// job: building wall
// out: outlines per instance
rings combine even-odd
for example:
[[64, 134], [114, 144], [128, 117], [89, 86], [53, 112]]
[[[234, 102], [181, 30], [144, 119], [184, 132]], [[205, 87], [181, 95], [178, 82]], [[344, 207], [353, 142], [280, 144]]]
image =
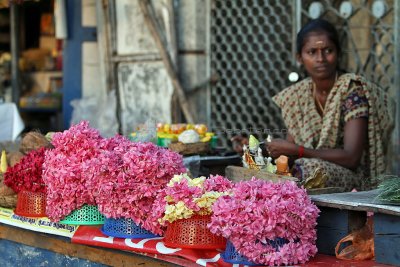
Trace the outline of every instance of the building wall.
[[[111, 26], [110, 39], [111, 37], [112, 51], [110, 56], [112, 60], [112, 69], [116, 71], [116, 77], [115, 82], [119, 98], [119, 109], [122, 134], [128, 134], [136, 129], [140, 124], [145, 123], [148, 118], [161, 123], [184, 122], [184, 117], [179, 111], [179, 105], [174, 95], [172, 83], [152, 35], [145, 22], [138, 0], [122, 0], [114, 2], [115, 21], [110, 21]], [[161, 27], [166, 41], [167, 49], [173, 63], [173, 67], [186, 94], [192, 114], [196, 123], [207, 123], [208, 65], [208, 45], [207, 41], [208, 27], [208, 0], [194, 1], [161, 0], [163, 1], [151, 1], [157, 18]]]

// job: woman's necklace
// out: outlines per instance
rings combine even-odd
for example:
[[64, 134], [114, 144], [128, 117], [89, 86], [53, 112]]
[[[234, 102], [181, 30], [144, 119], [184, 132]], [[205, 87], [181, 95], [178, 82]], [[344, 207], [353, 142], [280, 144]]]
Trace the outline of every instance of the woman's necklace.
[[316, 95], [316, 86], [314, 82], [313, 83], [313, 97], [316, 104], [317, 108], [322, 115], [324, 114], [324, 108]]
[[[316, 105], [320, 112], [323, 117], [325, 109], [325, 106], [322, 105], [319, 99], [316, 94], [316, 85], [314, 81], [312, 85], [313, 87], [313, 97], [315, 101]], [[334, 84], [336, 83], [338, 76], [337, 71], [336, 74]], [[328, 94], [329, 96], [329, 93]]]

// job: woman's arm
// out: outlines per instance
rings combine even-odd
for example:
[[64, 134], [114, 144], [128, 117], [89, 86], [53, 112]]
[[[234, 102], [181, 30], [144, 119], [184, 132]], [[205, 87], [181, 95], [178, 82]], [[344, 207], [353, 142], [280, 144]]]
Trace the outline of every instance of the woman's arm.
[[295, 143], [293, 136], [289, 133], [288, 132], [286, 139], [287, 141], [291, 143]]
[[[368, 123], [366, 118], [359, 118], [348, 121], [345, 125], [344, 132], [344, 149], [311, 149], [305, 148], [304, 151], [303, 157], [310, 158], [318, 158], [338, 164], [349, 169], [355, 170], [359, 164], [365, 147], [367, 143], [367, 131]], [[299, 145], [292, 143], [288, 136], [287, 140], [280, 139], [276, 139], [267, 144], [267, 149], [271, 155], [275, 158], [281, 155], [292, 156], [298, 156], [299, 150]]]

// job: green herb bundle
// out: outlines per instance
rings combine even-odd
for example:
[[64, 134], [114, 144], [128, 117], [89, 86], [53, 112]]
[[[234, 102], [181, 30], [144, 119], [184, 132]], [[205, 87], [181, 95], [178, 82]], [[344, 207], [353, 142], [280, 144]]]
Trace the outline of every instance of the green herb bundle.
[[376, 198], [376, 200], [384, 202], [388, 202], [396, 204], [400, 204], [400, 178], [399, 176], [389, 175], [385, 175], [384, 177], [380, 177], [383, 181], [379, 184], [378, 189], [379, 189], [379, 193]]

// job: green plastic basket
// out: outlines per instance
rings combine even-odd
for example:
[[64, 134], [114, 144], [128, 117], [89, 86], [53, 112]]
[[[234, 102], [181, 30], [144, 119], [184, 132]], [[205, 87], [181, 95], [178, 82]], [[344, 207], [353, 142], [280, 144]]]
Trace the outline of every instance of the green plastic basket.
[[171, 138], [158, 137], [157, 142], [157, 144], [158, 146], [168, 148], [169, 144], [173, 141], [172, 140]]
[[95, 206], [89, 205], [84, 205], [79, 209], [75, 210], [65, 217], [61, 222], [61, 223], [77, 225], [95, 225], [104, 224], [105, 218], [98, 210], [99, 209]]
[[214, 137], [213, 135], [210, 141], [210, 144], [211, 148], [216, 148], [218, 143], [218, 137], [214, 135]]

